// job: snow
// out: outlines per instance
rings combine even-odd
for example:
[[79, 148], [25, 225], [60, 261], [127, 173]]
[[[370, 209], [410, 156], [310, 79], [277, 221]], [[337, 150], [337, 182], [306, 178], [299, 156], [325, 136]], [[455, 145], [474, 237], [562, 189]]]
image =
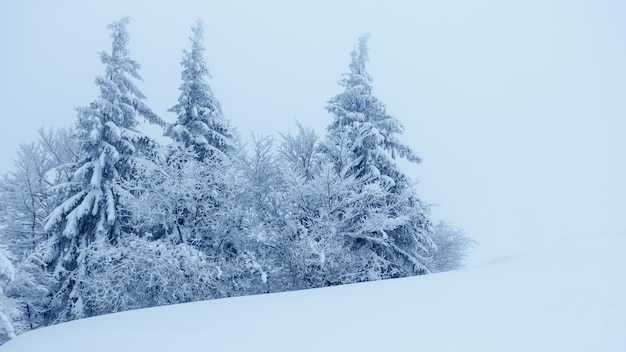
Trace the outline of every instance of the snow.
[[68, 352], [79, 351], [279, 351], [517, 351], [626, 351], [626, 277], [623, 273], [626, 263], [626, 234], [621, 235], [580, 237], [564, 239], [552, 246], [498, 258], [488, 263], [458, 271], [408, 278], [285, 293], [233, 298], [139, 310], [74, 321], [26, 333], [0, 347], [1, 352], [24, 351]]

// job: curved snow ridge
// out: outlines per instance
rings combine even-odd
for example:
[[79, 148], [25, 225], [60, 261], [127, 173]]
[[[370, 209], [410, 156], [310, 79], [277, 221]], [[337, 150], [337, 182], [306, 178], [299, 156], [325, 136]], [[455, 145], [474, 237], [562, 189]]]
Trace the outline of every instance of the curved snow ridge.
[[69, 352], [76, 351], [267, 351], [377, 351], [386, 350], [419, 351], [626, 351], [626, 279], [622, 272], [626, 264], [623, 249], [626, 245], [626, 236], [591, 236], [564, 241], [560, 244], [471, 269], [432, 275], [285, 293], [224, 299], [132, 311], [70, 322], [26, 333], [0, 347], [2, 352], [23, 351]]

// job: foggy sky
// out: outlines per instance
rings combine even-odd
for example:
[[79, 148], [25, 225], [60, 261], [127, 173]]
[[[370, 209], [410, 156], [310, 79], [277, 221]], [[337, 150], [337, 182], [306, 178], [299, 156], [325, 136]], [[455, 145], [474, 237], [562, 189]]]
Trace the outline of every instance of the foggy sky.
[[626, 233], [626, 138], [626, 3], [618, 0], [580, 1], [365, 1], [250, 1], [208, 2], [199, 0], [170, 2], [150, 1], [4, 1], [0, 6], [2, 125], [0, 129], [0, 173], [10, 172], [18, 144], [34, 140], [40, 126], [70, 126], [76, 119], [75, 107], [89, 104], [98, 96], [94, 78], [104, 72], [97, 53], [111, 48], [107, 24], [127, 14], [135, 20], [129, 25], [131, 57], [142, 64], [140, 86], [153, 110], [172, 123], [174, 115], [165, 111], [177, 102], [182, 49], [189, 47], [190, 27], [199, 17], [205, 21], [205, 56], [214, 79], [209, 82], [233, 126], [246, 138], [249, 134], [274, 135], [294, 130], [296, 118], [321, 133], [332, 118], [324, 109], [325, 101], [342, 90], [336, 83], [348, 69], [351, 51], [361, 33], [371, 32], [369, 71], [374, 79], [374, 93], [405, 126], [404, 140], [424, 159], [420, 165], [404, 166], [426, 202], [435, 203], [433, 217], [453, 222], [481, 243], [469, 264], [569, 236], [588, 236], [591, 244], [596, 233]]

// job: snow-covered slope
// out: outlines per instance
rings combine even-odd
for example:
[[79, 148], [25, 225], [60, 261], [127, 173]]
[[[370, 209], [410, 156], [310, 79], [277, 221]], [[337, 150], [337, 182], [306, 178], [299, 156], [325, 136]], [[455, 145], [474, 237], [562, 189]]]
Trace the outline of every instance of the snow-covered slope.
[[426, 276], [287, 293], [226, 299], [127, 312], [66, 323], [26, 333], [0, 347], [1, 352], [44, 351], [48, 352], [101, 351], [341, 351], [566, 351], [626, 351], [626, 235], [566, 239], [554, 247], [498, 259], [488, 264], [459, 271]]

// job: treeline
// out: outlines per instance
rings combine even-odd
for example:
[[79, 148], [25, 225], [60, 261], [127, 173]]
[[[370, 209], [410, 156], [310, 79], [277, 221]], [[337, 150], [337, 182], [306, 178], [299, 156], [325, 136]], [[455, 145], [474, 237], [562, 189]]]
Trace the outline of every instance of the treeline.
[[[299, 124], [297, 133], [274, 138], [254, 138], [250, 146], [242, 145], [207, 82], [209, 73], [204, 57], [202, 22], [194, 26], [190, 49], [183, 52], [180, 97], [170, 110], [177, 120], [169, 125], [150, 109], [137, 86], [140, 65], [129, 57], [127, 18], [111, 24], [112, 50], [100, 54], [106, 72], [95, 79], [100, 92], [96, 100], [79, 109], [75, 128], [40, 130], [39, 141], [19, 147], [14, 170], [0, 182], [0, 319], [3, 341], [27, 330], [74, 319], [144, 307], [242, 295], [284, 291], [409, 276], [459, 268], [471, 241], [453, 226], [431, 223], [428, 205], [418, 197], [411, 181], [394, 163], [398, 156], [419, 164], [420, 158], [398, 139], [404, 128], [372, 93], [372, 79], [367, 72], [367, 36], [362, 37], [353, 52], [349, 70], [340, 82], [345, 91], [330, 99], [326, 109], [335, 117], [323, 137]], [[160, 126], [172, 142], [163, 146], [137, 129], [139, 117]]]

